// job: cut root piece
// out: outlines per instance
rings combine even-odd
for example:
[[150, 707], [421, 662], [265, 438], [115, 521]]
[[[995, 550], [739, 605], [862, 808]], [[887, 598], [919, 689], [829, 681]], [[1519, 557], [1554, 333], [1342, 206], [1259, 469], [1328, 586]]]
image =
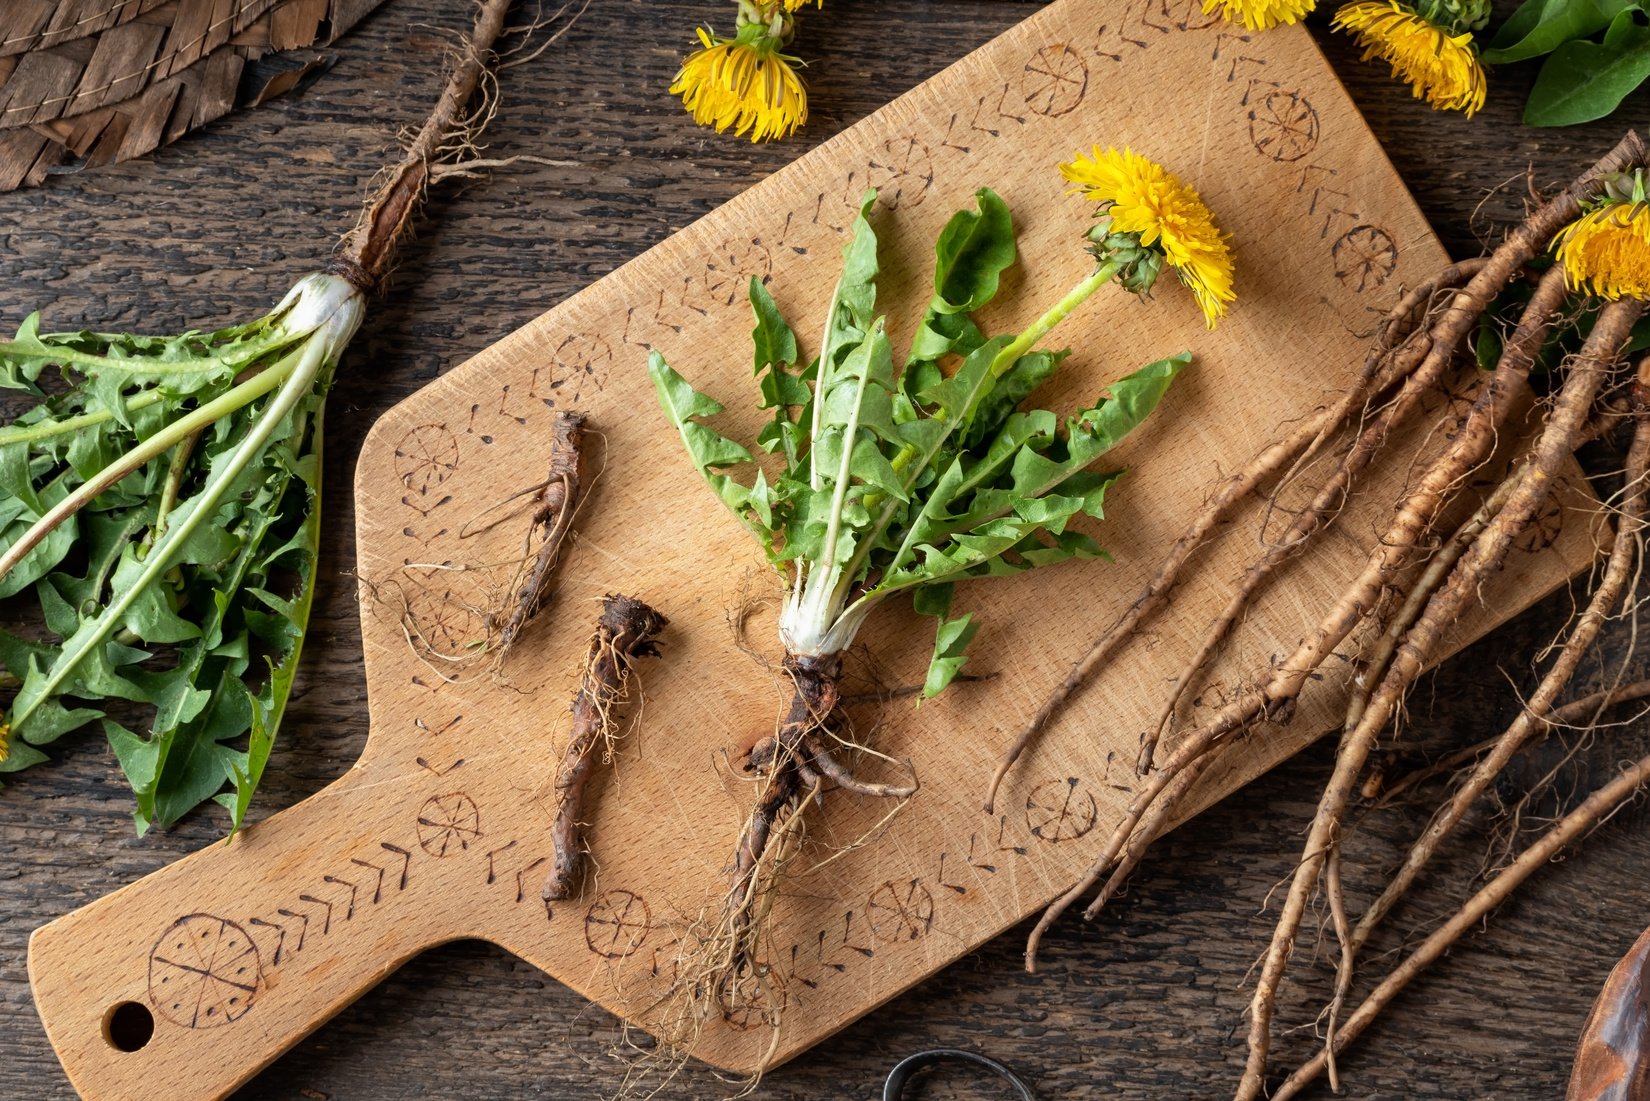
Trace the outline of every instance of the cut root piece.
[[445, 682], [453, 683], [486, 673], [501, 680], [505, 664], [524, 632], [548, 605], [555, 590], [556, 569], [590, 487], [587, 465], [587, 414], [566, 409], [553, 414], [546, 478], [478, 511], [458, 528], [459, 540], [469, 540], [528, 517], [519, 552], [480, 561], [408, 563], [401, 570], [410, 594], [399, 582], [374, 595], [380, 599], [397, 598], [399, 626], [412, 654]]
[[576, 411], [558, 411], [552, 427], [552, 443], [547, 480], [533, 490], [533, 509], [527, 545], [529, 552], [514, 591], [514, 604], [499, 627], [492, 646], [494, 670], [501, 669], [525, 625], [543, 608], [550, 594], [552, 573], [571, 529], [581, 500], [586, 414]]
[[586, 844], [582, 824], [586, 791], [598, 760], [598, 745], [609, 758], [618, 730], [614, 712], [628, 697], [632, 667], [638, 658], [657, 655], [656, 640], [669, 621], [642, 601], [612, 593], [603, 600], [602, 613], [585, 661], [580, 688], [571, 706], [573, 725], [556, 781], [558, 809], [552, 829], [553, 865], [541, 894], [546, 901], [566, 900], [576, 894]]

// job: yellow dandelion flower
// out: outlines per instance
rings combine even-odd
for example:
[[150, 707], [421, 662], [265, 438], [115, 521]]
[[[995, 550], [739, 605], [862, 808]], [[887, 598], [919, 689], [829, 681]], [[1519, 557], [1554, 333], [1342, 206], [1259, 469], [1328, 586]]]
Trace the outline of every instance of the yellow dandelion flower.
[[1316, 0], [1202, 0], [1202, 9], [1205, 14], [1213, 14], [1217, 8], [1226, 20], [1242, 24], [1247, 29], [1253, 31], [1267, 30], [1279, 25], [1293, 25], [1315, 9]]
[[1556, 257], [1565, 269], [1567, 281], [1572, 288], [1613, 300], [1625, 297], [1650, 298], [1650, 204], [1641, 198], [1637, 201], [1618, 201], [1605, 204], [1583, 215], [1560, 232], [1555, 241], [1557, 248]]
[[[783, 8], [788, 13], [793, 13], [803, 7], [815, 0], [783, 0]], [[824, 0], [817, 0], [818, 5], [822, 8]]]
[[10, 758], [10, 725], [4, 719], [0, 719], [0, 763], [4, 762]]
[[1423, 98], [1435, 109], [1463, 111], [1469, 118], [1484, 105], [1486, 89], [1486, 75], [1470, 33], [1454, 34], [1428, 21], [1398, 0], [1363, 0], [1340, 7], [1331, 26], [1350, 32], [1364, 48], [1363, 60], [1379, 57], [1390, 64], [1394, 75], [1412, 85], [1416, 98]]
[[686, 58], [669, 92], [679, 95], [696, 122], [723, 132], [731, 128], [737, 136], [750, 133], [753, 143], [788, 136], [806, 121], [808, 113], [806, 91], [799, 76], [773, 39], [743, 33], [736, 39], [717, 39], [702, 29], [697, 32], [703, 47]]
[[1128, 150], [1100, 149], [1096, 146], [1092, 158], [1076, 155], [1072, 162], [1059, 165], [1063, 176], [1077, 186], [1073, 191], [1104, 205], [1111, 221], [1110, 232], [1136, 234], [1142, 244], [1159, 252], [1193, 294], [1211, 329], [1236, 298], [1233, 283], [1234, 262], [1229, 235], [1222, 233], [1197, 191], [1157, 164]]

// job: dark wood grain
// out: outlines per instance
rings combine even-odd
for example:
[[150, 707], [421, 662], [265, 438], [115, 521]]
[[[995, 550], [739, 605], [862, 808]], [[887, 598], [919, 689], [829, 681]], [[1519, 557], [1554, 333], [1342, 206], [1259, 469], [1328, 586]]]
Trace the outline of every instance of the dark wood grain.
[[[253, 813], [264, 816], [315, 791], [350, 766], [365, 739], [365, 703], [352, 583], [352, 462], [368, 425], [394, 402], [1032, 12], [1035, 0], [835, 0], [804, 32], [816, 113], [802, 141], [762, 147], [697, 131], [664, 92], [693, 23], [727, 5], [660, 0], [597, 0], [559, 47], [503, 78], [504, 109], [490, 135], [492, 156], [530, 153], [579, 167], [516, 166], [433, 204], [432, 219], [358, 339], [329, 408], [325, 571], [299, 689]], [[999, 939], [765, 1080], [758, 1096], [791, 1099], [871, 1097], [894, 1060], [924, 1045], [974, 1046], [1019, 1068], [1047, 1098], [1177, 1098], [1223, 1096], [1239, 1072], [1246, 974], [1271, 928], [1267, 892], [1289, 872], [1330, 758], [1320, 745], [1169, 837], [1099, 924], [1064, 923], [1047, 946], [1045, 974], [1020, 971], [1023, 928]], [[447, 0], [391, 0], [338, 47], [338, 66], [308, 94], [233, 117], [142, 162], [51, 181], [40, 190], [0, 197], [0, 325], [39, 307], [52, 329], [91, 325], [165, 331], [248, 317], [326, 259], [402, 124], [435, 93], [448, 30], [465, 23], [467, 5]], [[1575, 1041], [1596, 990], [1650, 913], [1650, 831], [1643, 813], [1621, 816], [1527, 890], [1405, 996], [1342, 1064], [1349, 1097], [1546, 1099], [1563, 1095]], [[462, 942], [417, 959], [255, 1080], [239, 1095], [249, 1100], [594, 1097], [613, 1088], [615, 1022], [536, 970], [487, 945]], [[219, 816], [194, 815], [165, 835], [132, 838], [129, 793], [103, 740], [77, 735], [0, 795], [0, 1098], [72, 1099], [33, 1010], [24, 967], [29, 930], [221, 836]], [[1552, 133], [1517, 123], [1529, 71], [1498, 73], [1484, 114], [1472, 121], [1429, 111], [1319, 24], [1316, 33], [1449, 249], [1462, 256], [1521, 208], [1527, 170], [1544, 185], [1566, 180], [1618, 138], [1623, 120]], [[1510, 715], [1534, 652], [1571, 611], [1561, 593], [1451, 664], [1416, 696], [1406, 727], [1435, 748], [1483, 737]], [[1400, 916], [1385, 949], [1446, 915], [1489, 848], [1481, 822]], [[1420, 803], [1365, 819], [1352, 854], [1355, 907], [1428, 816]], [[1330, 974], [1308, 937], [1286, 996], [1285, 1025], [1308, 1024]], [[720, 1097], [723, 1086], [704, 1068], [689, 1068], [669, 1096]], [[996, 1096], [965, 1072], [921, 1096]], [[1282, 1037], [1279, 1057], [1299, 1057], [1311, 1048], [1310, 1028]], [[1632, 727], [1609, 735], [1604, 758], [1643, 739]], [[1643, 96], [1624, 113], [1645, 122]], [[1624, 651], [1624, 626], [1606, 652]]]

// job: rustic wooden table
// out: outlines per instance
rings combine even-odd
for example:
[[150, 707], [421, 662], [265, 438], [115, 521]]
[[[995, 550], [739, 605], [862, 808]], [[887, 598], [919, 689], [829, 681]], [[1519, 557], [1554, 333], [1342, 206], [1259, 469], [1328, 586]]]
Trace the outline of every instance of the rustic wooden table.
[[[431, 220], [353, 349], [329, 409], [325, 564], [299, 692], [253, 812], [264, 816], [321, 788], [358, 757], [366, 729], [355, 598], [350, 490], [355, 453], [368, 426], [391, 404], [1032, 12], [1037, 0], [837, 0], [805, 30], [815, 115], [802, 140], [762, 147], [696, 130], [664, 92], [693, 22], [721, 10], [707, 0], [601, 0], [550, 54], [503, 77], [504, 108], [489, 136], [493, 156], [530, 153], [579, 167], [516, 166], [434, 202]], [[1020, 971], [1024, 929], [1008, 934], [766, 1078], [759, 1097], [872, 1097], [899, 1056], [935, 1044], [978, 1048], [1019, 1068], [1047, 1098], [1215, 1097], [1229, 1090], [1241, 1065], [1246, 973], [1272, 927], [1264, 899], [1289, 869], [1330, 759], [1322, 744], [1166, 839], [1097, 926], [1068, 921], [1053, 934], [1043, 975]], [[143, 162], [53, 181], [38, 191], [0, 196], [0, 323], [40, 307], [50, 327], [96, 326], [164, 331], [245, 317], [325, 260], [403, 122], [434, 94], [449, 30], [467, 22], [466, 5], [448, 0], [392, 0], [336, 48], [338, 66], [307, 94], [231, 118]], [[1650, 915], [1650, 829], [1642, 812], [1619, 817], [1438, 966], [1342, 1061], [1346, 1093], [1362, 1098], [1555, 1098], [1564, 1092], [1573, 1042], [1597, 987]], [[247, 1099], [598, 1097], [613, 1087], [615, 1022], [536, 970], [483, 943], [457, 943], [415, 960], [240, 1092]], [[29, 930], [222, 836], [220, 814], [194, 815], [166, 834], [133, 839], [127, 788], [103, 740], [82, 734], [53, 748], [54, 762], [9, 781], [0, 801], [0, 1098], [73, 1098], [34, 1013], [24, 970]], [[1498, 73], [1487, 109], [1474, 121], [1429, 111], [1318, 22], [1315, 33], [1449, 249], [1464, 256], [1521, 207], [1527, 168], [1539, 184], [1566, 180], [1615, 141], [1624, 121], [1546, 133], [1517, 122], [1530, 71]], [[1432, 746], [1482, 737], [1511, 715], [1513, 688], [1529, 686], [1529, 657], [1570, 612], [1561, 593], [1451, 664], [1417, 697], [1408, 726]], [[1428, 928], [1452, 908], [1489, 847], [1486, 824], [1400, 916], [1401, 934]], [[1355, 854], [1365, 892], [1427, 818], [1427, 806], [1396, 807], [1365, 822]], [[1288, 998], [1284, 1060], [1311, 1049], [1311, 1015], [1330, 973], [1307, 939]], [[923, 1097], [1001, 1095], [965, 1073], [928, 1084]], [[723, 1088], [705, 1068], [689, 1067], [670, 1096], [717, 1097]], [[1642, 94], [1626, 115], [1646, 121]]]

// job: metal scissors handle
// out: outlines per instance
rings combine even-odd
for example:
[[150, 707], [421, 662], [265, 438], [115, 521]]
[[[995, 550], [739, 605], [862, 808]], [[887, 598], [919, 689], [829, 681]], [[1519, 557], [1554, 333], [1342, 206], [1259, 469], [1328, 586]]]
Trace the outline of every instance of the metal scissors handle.
[[1020, 1101], [1037, 1101], [1030, 1087], [1007, 1066], [981, 1054], [961, 1049], [942, 1048], [918, 1052], [903, 1059], [894, 1067], [887, 1078], [881, 1101], [902, 1101], [907, 1083], [919, 1071], [933, 1064], [949, 1061], [962, 1062], [986, 1069], [1008, 1082], [1014, 1088]]

